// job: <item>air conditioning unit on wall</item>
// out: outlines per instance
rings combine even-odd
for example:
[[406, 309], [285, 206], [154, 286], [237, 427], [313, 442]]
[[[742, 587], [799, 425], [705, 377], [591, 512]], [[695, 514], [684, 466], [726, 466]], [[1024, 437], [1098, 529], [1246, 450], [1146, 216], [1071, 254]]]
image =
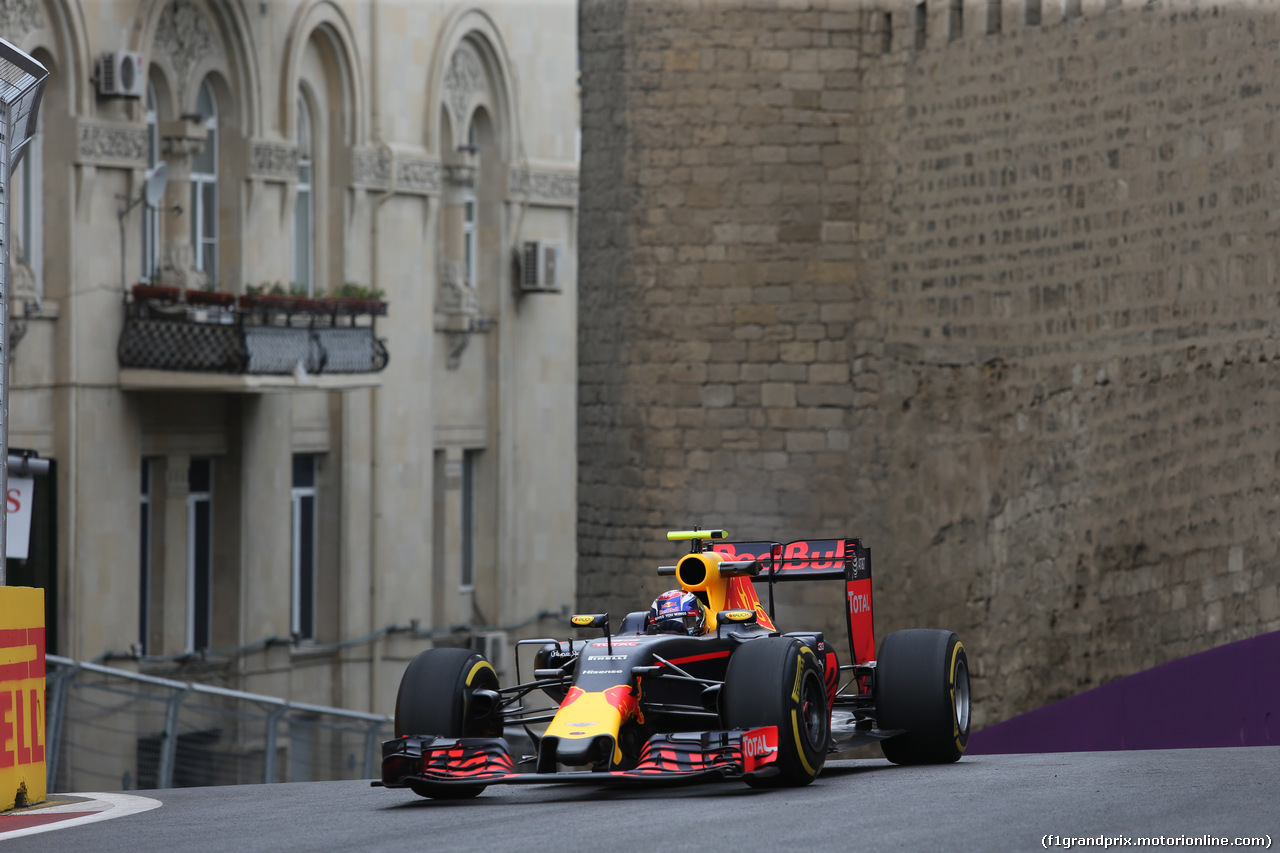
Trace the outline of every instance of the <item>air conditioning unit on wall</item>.
[[519, 288], [521, 292], [559, 292], [562, 287], [565, 271], [563, 267], [564, 249], [561, 243], [542, 240], [524, 242], [519, 265]]
[[127, 51], [115, 51], [102, 54], [99, 60], [97, 71], [97, 90], [100, 95], [108, 97], [141, 98], [146, 92], [146, 69], [142, 53]]
[[484, 655], [500, 675], [505, 672], [508, 643], [508, 634], [504, 631], [491, 631], [474, 634], [471, 638], [470, 647]]

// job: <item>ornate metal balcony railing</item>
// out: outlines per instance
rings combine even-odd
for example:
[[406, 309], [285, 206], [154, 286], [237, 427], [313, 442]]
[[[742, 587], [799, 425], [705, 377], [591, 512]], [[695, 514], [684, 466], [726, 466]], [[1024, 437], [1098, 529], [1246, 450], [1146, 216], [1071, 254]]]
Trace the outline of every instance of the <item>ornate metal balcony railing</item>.
[[[385, 303], [376, 303], [372, 309], [354, 310], [350, 304], [333, 311], [293, 302], [252, 303], [232, 297], [223, 305], [209, 300], [202, 304], [178, 300], [143, 298], [128, 303], [125, 324], [118, 343], [118, 363], [123, 368], [250, 375], [287, 375], [302, 372], [313, 375], [375, 373], [384, 369], [390, 357], [384, 342], [375, 335], [374, 315], [385, 312]], [[332, 309], [337, 301], [324, 305]]]

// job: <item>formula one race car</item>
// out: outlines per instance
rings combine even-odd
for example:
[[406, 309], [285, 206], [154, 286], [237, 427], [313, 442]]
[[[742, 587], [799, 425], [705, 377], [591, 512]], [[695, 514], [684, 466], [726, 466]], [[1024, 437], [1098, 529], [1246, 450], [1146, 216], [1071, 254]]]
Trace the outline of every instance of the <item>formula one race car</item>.
[[[674, 576], [680, 587], [662, 595], [649, 610], [629, 613], [612, 633], [607, 614], [574, 615], [571, 624], [600, 630], [599, 638], [584, 641], [545, 639], [519, 642], [538, 645], [533, 680], [502, 688], [493, 666], [481, 655], [469, 649], [441, 648], [422, 652], [408, 666], [400, 685], [395, 712], [395, 739], [383, 743], [382, 779], [373, 785], [409, 789], [425, 797], [452, 799], [474, 797], [488, 785], [569, 782], [597, 784], [690, 781], [738, 777], [753, 787], [805, 786], [819, 774], [828, 754], [879, 740], [885, 757], [898, 764], [955, 762], [964, 753], [970, 731], [970, 686], [966, 653], [955, 634], [940, 630], [903, 630], [886, 635], [876, 656], [872, 619], [870, 551], [857, 539], [727, 543], [723, 529], [668, 533], [668, 539], [690, 541], [693, 547], [674, 567], [659, 567], [658, 574]], [[843, 580], [851, 663], [843, 666], [820, 632], [779, 633], [772, 620], [774, 583], [823, 579]], [[510, 726], [524, 726], [536, 747], [533, 756], [513, 755], [503, 732]], [[542, 692], [556, 704], [542, 709], [528, 706], [529, 696]], [[756, 584], [767, 584], [770, 607], [766, 612], [756, 594]], [[540, 737], [527, 727], [550, 723]]]

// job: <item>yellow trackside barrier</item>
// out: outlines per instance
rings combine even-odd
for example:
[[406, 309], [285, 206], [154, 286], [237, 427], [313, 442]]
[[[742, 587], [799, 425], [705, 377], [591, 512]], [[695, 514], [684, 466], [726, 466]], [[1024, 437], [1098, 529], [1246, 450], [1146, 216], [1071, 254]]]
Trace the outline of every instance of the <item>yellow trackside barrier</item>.
[[0, 810], [45, 801], [47, 793], [45, 750], [45, 651], [44, 590], [24, 587], [0, 587]]

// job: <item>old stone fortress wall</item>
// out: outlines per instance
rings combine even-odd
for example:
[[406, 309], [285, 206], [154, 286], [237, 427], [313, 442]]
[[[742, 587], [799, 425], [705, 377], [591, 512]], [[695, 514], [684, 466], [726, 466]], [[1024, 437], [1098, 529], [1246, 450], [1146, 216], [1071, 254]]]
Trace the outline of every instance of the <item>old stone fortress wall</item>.
[[[1280, 5], [1064, 0], [871, 5], [812, 2], [805, 4], [583, 3], [581, 17], [584, 113], [581, 228], [580, 596], [584, 607], [624, 610], [662, 586], [648, 566], [671, 555], [660, 533], [672, 525], [724, 525], [747, 538], [859, 534], [874, 551], [877, 632], [912, 626], [956, 629], [975, 667], [975, 724], [981, 726], [1168, 660], [1280, 627], [1280, 435], [1277, 120], [1280, 98]], [[791, 592], [783, 621], [802, 628], [820, 608], [831, 632], [842, 630], [836, 589]]]

